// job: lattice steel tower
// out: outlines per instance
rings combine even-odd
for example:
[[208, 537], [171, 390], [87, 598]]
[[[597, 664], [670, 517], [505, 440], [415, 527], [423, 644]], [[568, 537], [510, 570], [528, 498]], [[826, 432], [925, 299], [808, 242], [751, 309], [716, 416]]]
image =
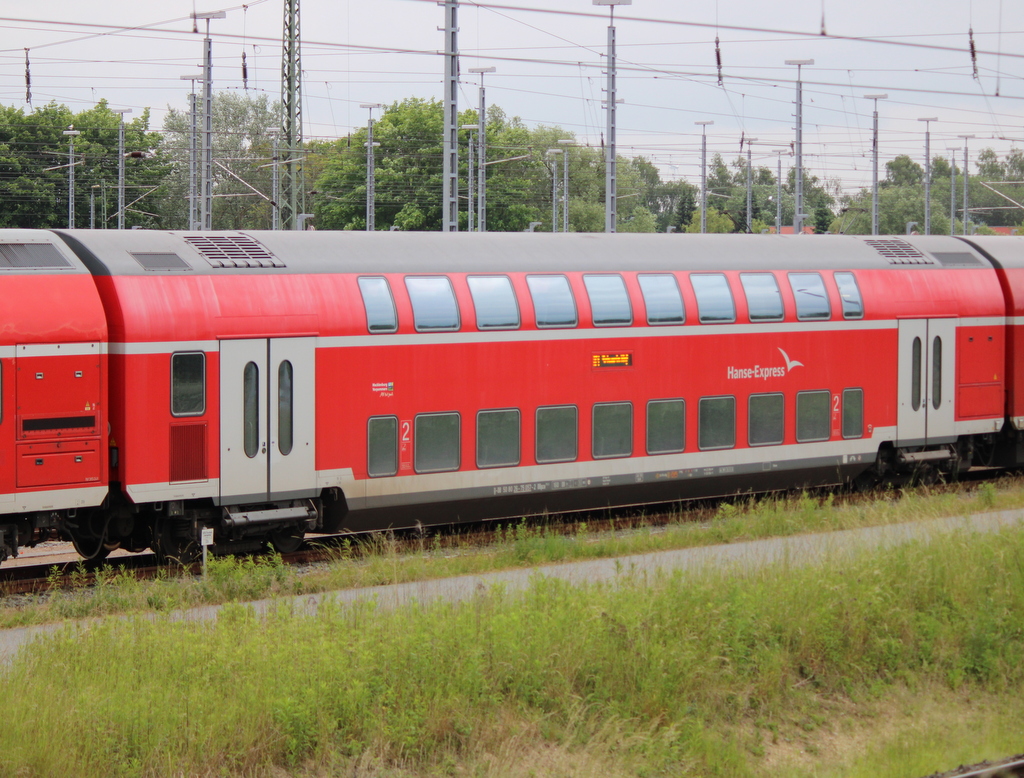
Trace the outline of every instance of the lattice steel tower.
[[303, 212], [304, 186], [303, 166], [300, 159], [302, 142], [300, 44], [299, 23], [299, 0], [284, 0], [284, 12], [281, 102], [282, 106], [281, 123], [281, 195], [279, 207], [281, 229], [289, 230], [295, 229], [299, 214]]

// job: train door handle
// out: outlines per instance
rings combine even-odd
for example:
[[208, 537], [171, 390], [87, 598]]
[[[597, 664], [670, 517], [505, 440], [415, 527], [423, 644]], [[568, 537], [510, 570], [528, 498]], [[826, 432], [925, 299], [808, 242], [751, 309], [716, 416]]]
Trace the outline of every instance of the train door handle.
[[265, 444], [263, 444], [261, 452], [262, 454], [266, 454], [267, 453], [267, 449]]

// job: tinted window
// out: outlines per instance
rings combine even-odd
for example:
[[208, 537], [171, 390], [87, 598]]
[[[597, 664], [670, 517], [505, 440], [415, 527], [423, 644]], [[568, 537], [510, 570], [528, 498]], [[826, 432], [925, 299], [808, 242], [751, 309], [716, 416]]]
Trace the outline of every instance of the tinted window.
[[392, 476], [398, 472], [398, 419], [394, 417], [379, 417], [369, 419], [368, 426], [368, 473], [369, 477]]
[[684, 322], [685, 312], [677, 281], [673, 275], [667, 274], [648, 275], [640, 274], [638, 278], [645, 304], [648, 324], [653, 325], [680, 324]]
[[205, 411], [205, 354], [200, 352], [173, 354], [171, 358], [171, 411], [173, 416], [202, 415]]
[[243, 373], [243, 449], [247, 457], [254, 458], [259, 451], [259, 368], [254, 362], [248, 362], [245, 367]]
[[632, 324], [632, 316], [630, 303], [623, 278], [617, 275], [584, 275], [584, 282], [590, 302], [594, 326], [604, 326], [627, 325]]
[[520, 411], [514, 409], [510, 410], [494, 410], [480, 411], [477, 416], [477, 467], [482, 468], [510, 466], [518, 465], [520, 460]]
[[536, 323], [537, 328], [568, 327], [575, 327], [577, 323], [577, 314], [574, 300], [568, 280], [562, 275], [532, 275], [526, 277], [535, 311]]
[[863, 389], [845, 389], [843, 395], [843, 438], [858, 438], [863, 436]]
[[941, 406], [942, 400], [942, 384], [941, 380], [942, 372], [942, 342], [940, 337], [936, 336], [933, 340], [932, 358], [931, 362], [932, 378], [932, 400], [933, 408], [937, 410]]
[[911, 381], [911, 400], [912, 408], [915, 412], [919, 410], [921, 406], [922, 380], [922, 344], [920, 338], [915, 337], [912, 343], [912, 361], [911, 368], [912, 372]]
[[846, 272], [838, 272], [833, 275], [842, 301], [843, 316], [847, 319], [857, 319], [862, 318], [864, 314], [862, 301], [858, 285], [853, 274]]
[[699, 416], [698, 425], [699, 448], [703, 450], [729, 448], [735, 446], [735, 397], [727, 397], [702, 398], [699, 403]]
[[536, 413], [536, 461], [540, 463], [576, 460], [577, 453], [577, 410], [575, 406], [539, 408]]
[[830, 411], [829, 407], [830, 395], [828, 391], [798, 393], [796, 403], [796, 433], [798, 442], [806, 442], [826, 440], [830, 438]]
[[822, 277], [816, 273], [790, 273], [789, 280], [796, 304], [798, 320], [816, 320], [829, 319], [831, 315], [829, 300]]
[[740, 277], [746, 298], [748, 309], [748, 314], [751, 321], [777, 321], [782, 319], [784, 314], [781, 294], [777, 281], [772, 273], [743, 273]]
[[592, 454], [595, 459], [621, 457], [629, 457], [632, 453], [632, 405], [627, 403], [596, 404], [593, 409], [592, 442]]
[[699, 321], [703, 323], [716, 323], [733, 322], [735, 318], [735, 310], [733, 298], [726, 277], [722, 274], [691, 274], [690, 278], [697, 300]]
[[368, 330], [372, 333], [379, 333], [394, 332], [397, 328], [397, 317], [393, 300], [387, 280], [382, 277], [360, 277], [358, 282], [363, 301], [366, 314]]
[[419, 414], [415, 419], [414, 446], [414, 468], [417, 473], [425, 473], [458, 470], [460, 461], [460, 419], [457, 413]]
[[278, 388], [278, 445], [280, 453], [284, 456], [290, 455], [293, 445], [293, 371], [292, 364], [286, 360], [279, 365]]
[[784, 395], [780, 394], [769, 394], [751, 395], [748, 404], [748, 442], [749, 446], [772, 445], [782, 444], [784, 436]]
[[517, 329], [520, 325], [520, 316], [517, 302], [510, 279], [504, 276], [472, 276], [467, 278], [476, 314], [476, 325], [478, 329]]
[[684, 451], [685, 441], [685, 404], [683, 400], [656, 400], [648, 402], [647, 409], [647, 454], [654, 454], [678, 453]]
[[407, 277], [405, 281], [413, 310], [416, 331], [449, 331], [459, 329], [459, 311], [451, 284], [446, 276], [431, 276], [429, 277]]

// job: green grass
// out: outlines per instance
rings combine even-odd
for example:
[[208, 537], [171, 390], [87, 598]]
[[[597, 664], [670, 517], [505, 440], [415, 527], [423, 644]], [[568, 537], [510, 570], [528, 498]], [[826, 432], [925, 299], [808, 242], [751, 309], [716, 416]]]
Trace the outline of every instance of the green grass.
[[84, 572], [72, 574], [69, 588], [55, 586], [48, 595], [10, 604], [0, 600], [0, 629], [81, 618], [140, 612], [164, 612], [197, 606], [466, 575], [575, 560], [603, 558], [806, 533], [842, 530], [1024, 506], [1024, 480], [1009, 477], [979, 485], [901, 490], [869, 500], [846, 500], [806, 494], [743, 498], [721, 503], [716, 511], [695, 522], [680, 515], [674, 523], [618, 532], [593, 532], [584, 525], [566, 526], [523, 523], [496, 525], [496, 541], [483, 547], [454, 544], [437, 536], [424, 540], [416, 552], [400, 552], [393, 536], [383, 533], [356, 548], [350, 543], [335, 551], [337, 563], [300, 575], [273, 556], [211, 559], [208, 579], [163, 572], [155, 581], [136, 581], [131, 574], [105, 569], [98, 574], [96, 586], [86, 586]]
[[[812, 750], [818, 734], [838, 725], [836, 710], [855, 718], [908, 689], [1016, 700], [1024, 680], [1024, 529], [983, 536], [961, 534], [811, 567], [776, 565], [751, 574], [623, 575], [613, 584], [576, 587], [540, 577], [521, 595], [493, 588], [462, 604], [431, 603], [394, 612], [377, 611], [372, 604], [329, 608], [315, 617], [298, 617], [283, 607], [264, 620], [242, 605], [231, 605], [212, 623], [112, 619], [42, 639], [2, 673], [6, 725], [0, 729], [0, 775], [34, 776], [263, 775], [529, 775], [576, 774], [754, 776], [769, 773], [772, 740], [800, 738]], [[975, 743], [971, 732], [959, 732], [961, 743]], [[929, 770], [951, 767], [938, 760]]]

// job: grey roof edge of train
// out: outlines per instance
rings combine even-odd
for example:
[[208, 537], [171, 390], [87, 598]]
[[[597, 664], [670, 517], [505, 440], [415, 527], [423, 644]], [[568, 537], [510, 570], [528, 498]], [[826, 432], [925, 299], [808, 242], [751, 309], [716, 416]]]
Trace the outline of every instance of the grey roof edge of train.
[[[992, 265], [990, 254], [963, 238], [947, 236], [815, 236], [699, 235], [571, 233], [566, 234], [397, 232], [311, 231], [229, 231], [201, 232], [142, 230], [54, 230], [94, 275], [135, 276], [355, 273], [359, 274], [561, 272], [821, 270], [840, 269], [942, 269], [942, 263], [893, 264], [867, 241], [899, 240], [930, 256], [934, 252], [971, 252], [985, 268]], [[253, 239], [283, 263], [284, 267], [214, 268], [185, 238], [200, 236], [235, 236]], [[189, 264], [190, 270], [145, 270], [130, 253], [175, 253]], [[1024, 265], [1023, 237], [1009, 253], [1008, 265]], [[1011, 241], [1009, 237], [988, 240]]]

